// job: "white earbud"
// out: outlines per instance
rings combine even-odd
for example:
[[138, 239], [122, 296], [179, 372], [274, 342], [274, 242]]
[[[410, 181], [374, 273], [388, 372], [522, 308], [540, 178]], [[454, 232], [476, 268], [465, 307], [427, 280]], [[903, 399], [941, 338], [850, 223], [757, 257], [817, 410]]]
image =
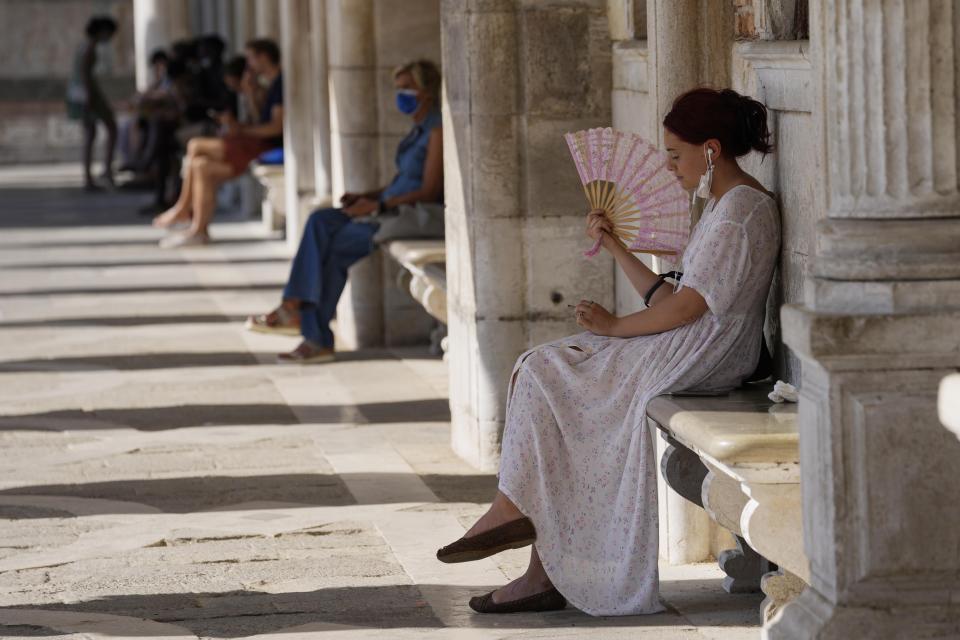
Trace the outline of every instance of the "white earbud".
[[707, 171], [702, 175], [695, 193], [696, 198], [709, 199], [711, 195], [712, 180], [714, 168], [713, 159], [713, 149], [706, 146], [705, 151], [707, 166]]

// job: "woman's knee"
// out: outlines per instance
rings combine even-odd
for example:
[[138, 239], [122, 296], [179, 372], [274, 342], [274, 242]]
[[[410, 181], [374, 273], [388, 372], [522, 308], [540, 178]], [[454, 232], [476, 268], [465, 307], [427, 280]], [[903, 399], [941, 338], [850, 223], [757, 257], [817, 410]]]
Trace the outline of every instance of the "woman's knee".
[[190, 169], [198, 179], [206, 179], [209, 172], [209, 159], [202, 156], [198, 156], [191, 159], [190, 164]]
[[333, 222], [339, 210], [335, 209], [318, 209], [311, 213], [308, 219], [308, 224], [313, 228], [320, 228], [324, 227], [329, 223]]

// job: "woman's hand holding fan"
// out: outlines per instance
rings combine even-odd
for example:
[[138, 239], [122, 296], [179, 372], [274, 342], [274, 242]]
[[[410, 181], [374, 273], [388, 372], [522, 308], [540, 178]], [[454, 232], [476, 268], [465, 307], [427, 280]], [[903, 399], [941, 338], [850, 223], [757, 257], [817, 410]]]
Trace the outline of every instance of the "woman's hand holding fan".
[[606, 217], [604, 210], [600, 209], [594, 209], [587, 213], [587, 228], [586, 232], [589, 238], [602, 243], [603, 233], [613, 234], [613, 226]]
[[[681, 254], [688, 240], [690, 229], [689, 197], [669, 170], [665, 154], [635, 134], [597, 128], [566, 134], [565, 138], [574, 160], [589, 203], [594, 210], [588, 216], [588, 233], [596, 239], [594, 246], [584, 254], [592, 257], [600, 250], [603, 228], [632, 251], [664, 256], [677, 256]], [[603, 212], [604, 225], [596, 216], [598, 210]]]

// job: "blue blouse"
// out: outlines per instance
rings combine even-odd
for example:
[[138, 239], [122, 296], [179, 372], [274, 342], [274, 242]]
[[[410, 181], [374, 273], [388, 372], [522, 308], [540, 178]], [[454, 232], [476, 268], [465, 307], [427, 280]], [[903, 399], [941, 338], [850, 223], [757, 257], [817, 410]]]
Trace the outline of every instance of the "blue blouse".
[[422, 185], [429, 138], [432, 130], [441, 126], [441, 113], [439, 109], [432, 109], [422, 122], [415, 124], [408, 135], [400, 142], [395, 159], [397, 174], [383, 192], [380, 199], [384, 201], [390, 198], [420, 189]]

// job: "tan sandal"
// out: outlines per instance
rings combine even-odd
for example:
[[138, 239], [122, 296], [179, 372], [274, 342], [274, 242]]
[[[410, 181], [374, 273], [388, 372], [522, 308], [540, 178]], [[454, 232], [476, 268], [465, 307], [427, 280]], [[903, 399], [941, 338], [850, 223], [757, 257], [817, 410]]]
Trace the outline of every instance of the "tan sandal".
[[288, 353], [278, 354], [277, 359], [280, 364], [315, 364], [331, 362], [335, 360], [334, 349], [321, 346], [304, 339], [297, 348]]
[[300, 336], [300, 329], [299, 316], [282, 305], [268, 314], [250, 316], [246, 319], [245, 328], [250, 331], [268, 334], [291, 336]]

